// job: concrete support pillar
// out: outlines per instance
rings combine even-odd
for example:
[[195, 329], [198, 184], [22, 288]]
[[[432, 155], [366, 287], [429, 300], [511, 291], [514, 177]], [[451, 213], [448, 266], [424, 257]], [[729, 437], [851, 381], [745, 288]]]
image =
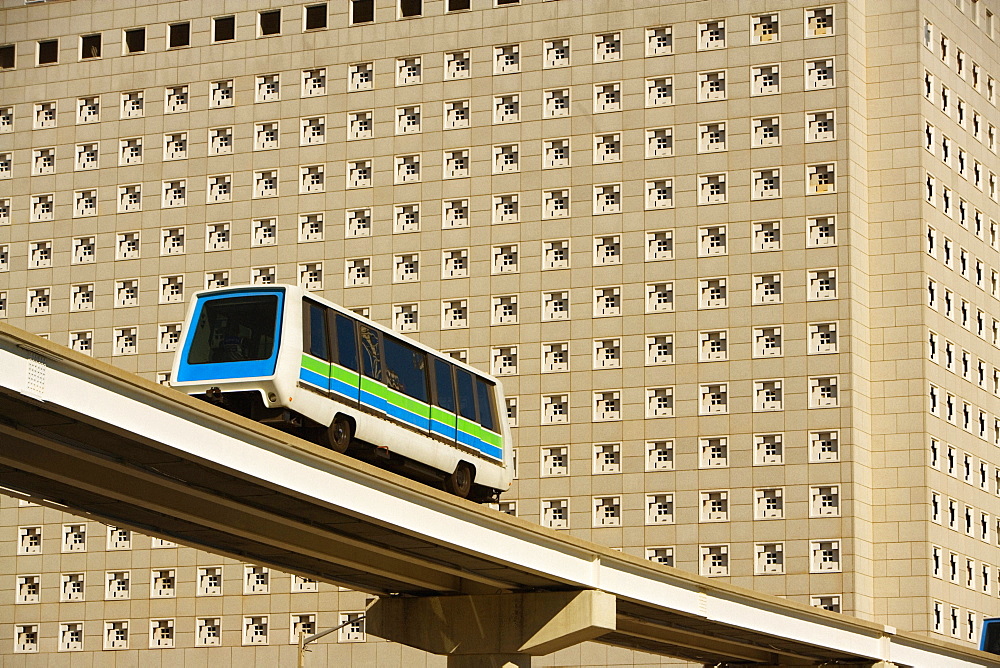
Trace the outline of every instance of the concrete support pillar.
[[382, 597], [367, 610], [366, 631], [379, 637], [437, 654], [449, 656], [448, 668], [525, 668], [530, 666], [530, 656], [542, 656], [601, 636], [616, 630], [616, 601], [614, 595], [595, 590], [466, 596], [404, 597]]

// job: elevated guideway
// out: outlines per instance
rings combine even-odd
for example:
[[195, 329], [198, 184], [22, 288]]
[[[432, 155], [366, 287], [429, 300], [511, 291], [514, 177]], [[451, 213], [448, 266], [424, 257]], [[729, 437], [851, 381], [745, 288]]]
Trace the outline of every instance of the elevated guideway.
[[727, 585], [613, 551], [449, 495], [248, 420], [0, 323], [0, 486], [107, 523], [121, 525], [242, 560], [268, 565], [380, 596], [369, 613], [369, 633], [449, 656], [449, 666], [530, 665], [530, 658], [589, 640], [705, 663], [769, 666], [842, 664], [929, 667], [998, 666], [997, 657]]

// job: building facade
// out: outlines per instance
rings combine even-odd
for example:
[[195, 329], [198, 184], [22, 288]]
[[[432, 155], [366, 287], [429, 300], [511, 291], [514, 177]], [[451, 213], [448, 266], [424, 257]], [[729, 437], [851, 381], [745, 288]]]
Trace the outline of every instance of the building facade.
[[[1000, 280], [996, 4], [986, 0], [806, 3], [657, 0], [364, 0], [313, 2], [247, 0], [219, 11], [184, 2], [2, 2], [0, 47], [0, 319], [151, 378], [166, 381], [189, 295], [195, 290], [247, 283], [296, 283], [501, 377], [517, 447], [517, 481], [499, 509], [626, 552], [756, 590], [961, 643], [975, 643], [983, 616], [997, 616], [1000, 573]], [[42, 603], [3, 601], [0, 652], [56, 651], [66, 624], [86, 621], [85, 651], [101, 652], [115, 628], [101, 593], [129, 564], [144, 589], [167, 550], [117, 551], [79, 568], [99, 605], [66, 621], [57, 602], [65, 567], [16, 554], [24, 530], [42, 527], [41, 544], [56, 554], [71, 516], [5, 505], [3, 591], [18, 591], [33, 576]], [[322, 587], [308, 606], [292, 595], [242, 596], [252, 566], [233, 563], [221, 605], [275, 611], [284, 635], [300, 611], [355, 613], [363, 596]], [[160, 621], [176, 620], [178, 648], [197, 645], [200, 598], [171, 616], [131, 607], [134, 648], [151, 645]], [[202, 568], [221, 559], [174, 547], [194, 592]], [[246, 616], [233, 611], [224, 644], [240, 645]]]

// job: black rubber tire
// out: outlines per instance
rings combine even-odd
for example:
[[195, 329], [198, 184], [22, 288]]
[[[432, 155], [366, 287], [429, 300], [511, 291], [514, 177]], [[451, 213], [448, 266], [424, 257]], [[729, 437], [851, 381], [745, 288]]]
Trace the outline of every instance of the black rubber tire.
[[343, 453], [347, 451], [351, 444], [354, 430], [352, 421], [348, 418], [342, 415], [337, 415], [327, 430], [325, 437], [327, 447], [339, 453]]
[[474, 481], [474, 471], [470, 465], [465, 462], [460, 462], [457, 466], [455, 472], [447, 476], [444, 481], [444, 487], [445, 491], [460, 498], [468, 498], [473, 489]]

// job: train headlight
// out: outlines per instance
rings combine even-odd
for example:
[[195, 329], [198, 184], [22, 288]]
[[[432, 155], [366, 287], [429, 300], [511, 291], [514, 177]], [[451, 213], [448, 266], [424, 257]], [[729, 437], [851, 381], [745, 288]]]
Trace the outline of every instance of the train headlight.
[[272, 392], [267, 395], [268, 397], [268, 401], [272, 403], [274, 403], [277, 401], [277, 397], [275, 393]]

